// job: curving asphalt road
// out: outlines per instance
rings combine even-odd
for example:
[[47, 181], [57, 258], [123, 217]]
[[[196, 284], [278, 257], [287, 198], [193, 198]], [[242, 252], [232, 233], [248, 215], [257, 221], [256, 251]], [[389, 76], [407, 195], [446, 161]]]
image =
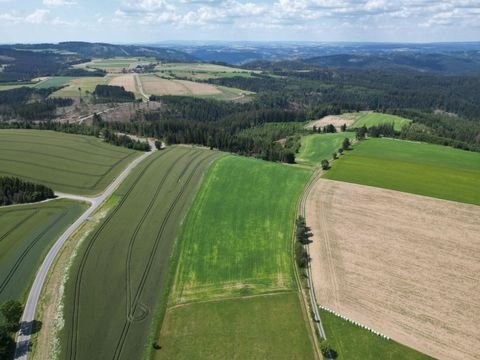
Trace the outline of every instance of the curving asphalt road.
[[113, 182], [109, 185], [105, 191], [96, 197], [92, 198], [69, 194], [57, 193], [58, 198], [66, 198], [86, 202], [90, 202], [90, 207], [62, 234], [49, 251], [38, 271], [29, 293], [28, 297], [21, 320], [20, 330], [17, 336], [14, 360], [26, 360], [28, 355], [28, 351], [34, 324], [35, 324], [35, 317], [36, 309], [43, 286], [56, 257], [69, 237], [86, 221], [117, 188], [129, 174], [133, 168], [157, 150], [153, 141], [149, 140], [152, 150], [133, 160]]

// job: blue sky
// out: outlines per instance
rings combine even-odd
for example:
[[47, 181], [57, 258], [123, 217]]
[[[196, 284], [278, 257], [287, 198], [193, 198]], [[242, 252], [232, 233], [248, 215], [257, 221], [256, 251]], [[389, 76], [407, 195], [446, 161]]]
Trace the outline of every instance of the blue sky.
[[69, 40], [99, 41], [125, 43], [155, 42], [177, 40], [239, 40], [354, 41], [431, 42], [440, 41], [480, 41], [480, 0], [456, 0], [446, 1], [424, 0], [256, 0], [241, 1], [233, 0], [57, 0], [0, 0], [0, 43], [25, 42], [53, 42]]

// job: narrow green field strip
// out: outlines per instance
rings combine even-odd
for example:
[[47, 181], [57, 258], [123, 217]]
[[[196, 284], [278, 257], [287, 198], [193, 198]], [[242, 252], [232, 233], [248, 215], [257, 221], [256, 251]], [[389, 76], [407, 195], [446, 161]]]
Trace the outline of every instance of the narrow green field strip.
[[97, 194], [112, 182], [115, 177], [136, 157], [140, 156], [140, 152], [107, 144], [96, 138], [78, 135], [65, 134], [51, 131], [25, 130], [0, 130], [0, 175], [7, 176], [17, 176], [33, 182], [38, 182], [51, 187], [57, 191], [87, 195]]
[[87, 136], [42, 130], [43, 131], [33, 130], [22, 130], [2, 129], [0, 132], [0, 140], [7, 141], [13, 139], [17, 142], [26, 141], [37, 142], [36, 145], [56, 145], [63, 146], [68, 145], [73, 151], [78, 152], [79, 147], [84, 147], [88, 150], [95, 148], [99, 150], [89, 151], [90, 154], [98, 156], [121, 157], [132, 152], [131, 150], [126, 148], [113, 146], [104, 142], [100, 139], [91, 136]]
[[241, 296], [259, 293], [290, 290], [296, 288], [290, 255], [291, 237], [296, 208], [296, 201], [312, 171], [240, 157], [230, 156], [218, 160], [209, 171], [183, 225], [179, 239], [180, 252], [174, 287], [172, 291], [170, 303], [175, 304], [221, 297]]
[[338, 151], [340, 149], [345, 138], [353, 139], [355, 136], [355, 132], [342, 132], [344, 133], [322, 134], [315, 134], [302, 137], [300, 150], [295, 162], [302, 164], [319, 165], [322, 160], [331, 160], [333, 153]]
[[[221, 153], [184, 147], [175, 147], [155, 154], [140, 164], [113, 195], [119, 202], [101, 224], [82, 244], [71, 271], [71, 275], [66, 287], [65, 310], [65, 327], [62, 335], [62, 358], [90, 359], [92, 352], [103, 358], [131, 359], [138, 358], [143, 351], [154, 315], [154, 309], [159, 308], [160, 295], [167, 290], [168, 263], [176, 236], [176, 230], [206, 168]], [[111, 299], [115, 299], [115, 306], [112, 306]]]
[[337, 360], [344, 360], [354, 359], [371, 360], [383, 359], [387, 360], [427, 360], [432, 358], [391, 340], [387, 340], [378, 336], [367, 330], [361, 328], [330, 313], [321, 309], [321, 315], [322, 321], [330, 346], [337, 354]]
[[86, 210], [88, 205], [69, 200], [56, 200], [41, 204], [25, 205], [0, 208], [0, 304], [13, 298], [23, 302], [39, 266], [51, 246], [66, 228], [78, 218], [82, 212]]
[[480, 181], [480, 154], [464, 151], [442, 146], [385, 139], [371, 139], [355, 145], [354, 150], [349, 152], [339, 160], [334, 163], [332, 169], [325, 174], [325, 178], [379, 187], [450, 200], [473, 204], [480, 205], [480, 193], [477, 188]]
[[356, 121], [349, 127], [353, 129], [359, 128], [364, 126], [368, 128], [374, 126], [386, 124], [393, 124], [396, 131], [400, 131], [405, 126], [411, 123], [411, 120], [398, 116], [394, 115], [379, 113], [354, 113], [350, 114], [344, 114], [343, 116], [347, 118], [352, 118]]
[[289, 293], [191, 304], [170, 309], [166, 315], [161, 335], [157, 341], [162, 348], [153, 354], [154, 359], [287, 359], [314, 359], [314, 355], [306, 325], [303, 320], [297, 292]]

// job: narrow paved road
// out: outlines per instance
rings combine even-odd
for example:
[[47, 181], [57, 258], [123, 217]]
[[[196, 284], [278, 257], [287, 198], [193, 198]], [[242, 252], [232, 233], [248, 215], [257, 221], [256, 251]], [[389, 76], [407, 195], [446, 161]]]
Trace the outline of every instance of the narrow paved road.
[[21, 326], [17, 338], [15, 354], [14, 360], [26, 360], [28, 355], [28, 350], [31, 338], [35, 317], [36, 309], [43, 286], [55, 259], [61, 250], [66, 241], [102, 204], [117, 188], [129, 174], [133, 168], [157, 150], [153, 141], [149, 141], [152, 151], [146, 153], [132, 161], [123, 171], [107, 188], [103, 193], [96, 197], [92, 198], [69, 194], [57, 193], [59, 198], [67, 198], [80, 201], [91, 202], [90, 206], [59, 238], [52, 247], [48, 253], [38, 271], [29, 293], [28, 297], [21, 320]]

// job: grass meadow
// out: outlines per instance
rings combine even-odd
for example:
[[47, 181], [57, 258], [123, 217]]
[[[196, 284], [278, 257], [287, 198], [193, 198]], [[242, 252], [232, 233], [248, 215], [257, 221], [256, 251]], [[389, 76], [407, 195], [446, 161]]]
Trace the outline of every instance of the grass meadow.
[[139, 359], [146, 346], [151, 349], [151, 343], [145, 343], [157, 314], [166, 304], [166, 293], [168, 286], [169, 261], [176, 236], [176, 231], [207, 167], [220, 153], [207, 150], [182, 147], [173, 147], [156, 153], [140, 164], [127, 178], [112, 196], [116, 204], [103, 221], [82, 243], [72, 265], [69, 278], [65, 286], [64, 315], [65, 326], [61, 334], [62, 353], [61, 358], [90, 359], [93, 353], [97, 359]]
[[157, 341], [163, 349], [152, 353], [152, 358], [170, 358], [170, 355], [180, 359], [194, 357], [198, 359], [225, 358], [313, 358], [313, 348], [303, 315], [293, 271], [292, 235], [298, 199], [313, 171], [237, 156], [227, 156], [218, 160], [210, 169], [190, 209], [181, 229], [176, 250], [178, 262], [170, 295], [169, 306]]
[[410, 124], [411, 120], [401, 117], [393, 115], [380, 113], [368, 112], [361, 112], [359, 113], [348, 113], [341, 116], [349, 119], [353, 119], [356, 121], [349, 128], [353, 129], [358, 128], [365, 126], [368, 128], [374, 126], [384, 124], [394, 124], [394, 129], [399, 132], [404, 126]]
[[388, 139], [369, 139], [356, 144], [353, 149], [333, 163], [333, 167], [324, 176], [325, 178], [379, 187], [450, 200], [473, 204], [480, 205], [480, 193], [477, 188], [480, 181], [480, 154], [451, 148], [443, 146]]
[[318, 165], [320, 164], [322, 160], [331, 160], [333, 153], [338, 151], [340, 149], [345, 138], [351, 139], [355, 137], [355, 132], [340, 132], [342, 133], [324, 134], [313, 134], [302, 137], [300, 150], [295, 161], [301, 164]]
[[57, 132], [32, 130], [0, 130], [0, 176], [15, 176], [49, 186], [57, 191], [85, 195], [95, 195], [102, 191], [126, 166], [132, 160], [141, 153], [132, 150], [107, 144], [101, 140], [93, 137], [66, 134]]
[[54, 200], [45, 203], [0, 207], [0, 304], [13, 299], [23, 302], [26, 298], [28, 290], [38, 269], [51, 246], [64, 230], [78, 218], [82, 212], [86, 210], [87, 205], [71, 200]]
[[93, 93], [97, 85], [104, 85], [108, 84], [111, 79], [110, 75], [103, 77], [83, 77], [73, 78], [67, 83], [62, 85], [66, 85], [65, 87], [55, 92], [49, 96], [54, 97], [77, 98], [80, 96], [79, 88], [83, 89], [82, 90], [82, 96], [84, 96], [88, 90], [88, 92]]
[[248, 295], [283, 290], [290, 290], [296, 287], [293, 272], [291, 253], [291, 238], [296, 210], [296, 202], [311, 174], [309, 170], [294, 168], [248, 158], [230, 156], [218, 160], [211, 168], [190, 210], [180, 233], [180, 254], [174, 287], [171, 297], [173, 304], [223, 297]]
[[276, 294], [278, 295], [234, 299], [192, 304], [185, 307], [172, 308], [166, 313], [165, 324], [159, 343], [162, 349], [154, 352], [152, 358], [157, 359], [286, 359], [313, 359], [312, 348], [306, 326], [303, 322], [298, 293]]
[[392, 340], [387, 340], [336, 316], [324, 310], [320, 310], [320, 314], [329, 344], [333, 350], [338, 354], [336, 359], [341, 360], [357, 359], [370, 360], [384, 359], [387, 360], [428, 360], [432, 358], [400, 344]]

